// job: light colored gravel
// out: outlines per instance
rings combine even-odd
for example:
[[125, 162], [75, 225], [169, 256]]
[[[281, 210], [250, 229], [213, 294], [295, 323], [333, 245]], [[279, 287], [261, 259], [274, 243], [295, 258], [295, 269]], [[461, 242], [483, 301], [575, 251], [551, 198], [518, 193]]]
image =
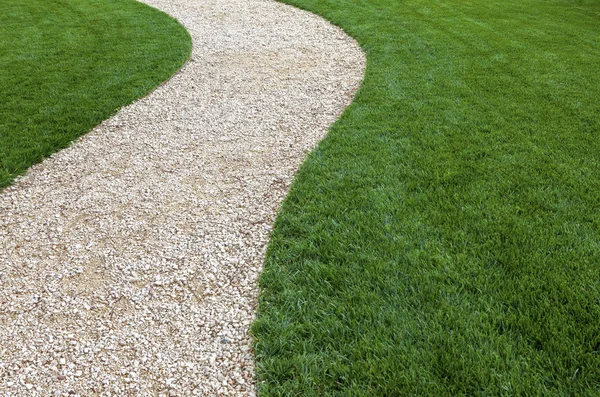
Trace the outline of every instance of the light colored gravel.
[[192, 58], [180, 73], [150, 95], [126, 108], [65, 150], [38, 165], [0, 195], [0, 396], [127, 396], [254, 395], [253, 360], [248, 333], [257, 301], [257, 280], [274, 217], [299, 164], [351, 100], [362, 78], [365, 58], [355, 41], [317, 16], [268, 0], [145, 0], [149, 4], [177, 17], [187, 28], [195, 41]]

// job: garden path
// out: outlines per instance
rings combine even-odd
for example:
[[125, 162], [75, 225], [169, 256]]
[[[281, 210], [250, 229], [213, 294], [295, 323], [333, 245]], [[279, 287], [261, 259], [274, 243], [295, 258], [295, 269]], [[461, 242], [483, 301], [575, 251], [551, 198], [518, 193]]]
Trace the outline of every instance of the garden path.
[[257, 305], [257, 282], [274, 217], [299, 165], [350, 102], [362, 79], [366, 59], [356, 43], [340, 30], [316, 16], [270, 0], [144, 0], [148, 4], [169, 13], [184, 24], [194, 40], [192, 57], [179, 73], [148, 96], [127, 107], [73, 144], [30, 170], [0, 194], [0, 364], [0, 394], [36, 396], [60, 395], [101, 396], [200, 395], [254, 395], [253, 364], [248, 329]]

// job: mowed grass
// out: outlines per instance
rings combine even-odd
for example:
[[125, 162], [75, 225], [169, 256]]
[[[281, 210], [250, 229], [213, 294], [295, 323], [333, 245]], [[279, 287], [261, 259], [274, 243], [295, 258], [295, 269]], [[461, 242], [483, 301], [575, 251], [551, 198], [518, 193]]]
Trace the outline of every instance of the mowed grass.
[[579, 0], [426, 0], [287, 0], [291, 4], [319, 13], [344, 29], [359, 41], [369, 57], [365, 81], [354, 102], [303, 165], [277, 219], [262, 277], [258, 318], [253, 326], [260, 396], [599, 396], [600, 387], [600, 2]]
[[191, 50], [191, 39], [185, 29], [174, 19], [159, 11], [132, 0], [1, 0], [0, 25], [0, 188], [4, 187], [30, 166], [62, 148], [69, 146], [70, 142], [116, 112], [121, 107], [146, 94], [177, 71], [187, 59]]

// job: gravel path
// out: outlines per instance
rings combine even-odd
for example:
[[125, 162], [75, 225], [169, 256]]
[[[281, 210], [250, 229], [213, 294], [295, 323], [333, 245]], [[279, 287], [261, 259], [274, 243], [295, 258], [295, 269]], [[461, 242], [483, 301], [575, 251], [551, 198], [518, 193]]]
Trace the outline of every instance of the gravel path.
[[365, 60], [357, 44], [336, 28], [314, 15], [268, 0], [149, 0], [145, 2], [173, 15], [185, 25], [194, 39], [193, 57], [178, 74], [147, 97], [127, 107], [74, 144], [35, 167], [0, 196], [0, 396], [123, 396], [254, 395], [253, 363], [248, 332], [257, 301], [257, 282], [271, 225], [299, 163], [349, 103], [362, 78]]

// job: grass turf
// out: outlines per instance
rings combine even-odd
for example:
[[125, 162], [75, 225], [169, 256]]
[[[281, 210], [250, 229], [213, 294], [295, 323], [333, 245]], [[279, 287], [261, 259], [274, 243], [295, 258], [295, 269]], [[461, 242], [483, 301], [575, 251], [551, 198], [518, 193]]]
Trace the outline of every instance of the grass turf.
[[366, 79], [354, 102], [303, 165], [277, 219], [263, 272], [258, 316], [253, 326], [260, 396], [401, 396], [408, 395], [457, 396], [464, 395], [597, 396], [600, 386], [600, 2], [581, 0], [506, 0], [499, 2], [479, 0], [286, 0], [291, 4], [319, 13], [358, 39], [368, 56]]
[[185, 29], [174, 19], [159, 11], [132, 0], [2, 0], [0, 19], [0, 188], [4, 187], [30, 166], [56, 151], [69, 145], [71, 141], [112, 115], [121, 107], [146, 94], [173, 74], [185, 61], [191, 52], [191, 39]]

